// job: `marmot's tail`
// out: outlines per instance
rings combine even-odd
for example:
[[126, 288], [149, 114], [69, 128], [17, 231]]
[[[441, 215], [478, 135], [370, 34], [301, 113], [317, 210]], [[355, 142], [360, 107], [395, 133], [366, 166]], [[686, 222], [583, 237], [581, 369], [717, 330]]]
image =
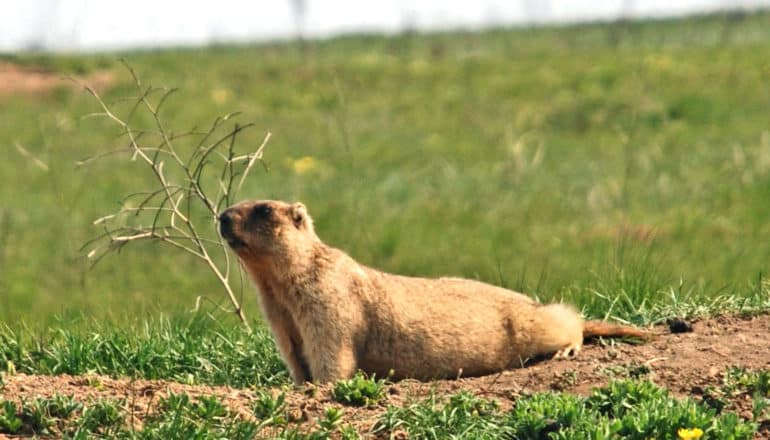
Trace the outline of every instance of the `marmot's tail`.
[[583, 322], [583, 338], [600, 337], [633, 337], [647, 340], [651, 337], [650, 333], [634, 327], [610, 323], [598, 320], [592, 320]]

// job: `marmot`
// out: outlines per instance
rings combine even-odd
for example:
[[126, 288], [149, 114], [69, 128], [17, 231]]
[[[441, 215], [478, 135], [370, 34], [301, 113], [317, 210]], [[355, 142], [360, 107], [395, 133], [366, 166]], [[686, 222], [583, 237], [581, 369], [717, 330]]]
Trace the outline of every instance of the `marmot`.
[[584, 338], [592, 336], [622, 336], [645, 337], [646, 333], [635, 328], [596, 321], [584, 322], [573, 308], [560, 304], [543, 305], [520, 293], [472, 280], [456, 278], [429, 279], [388, 274], [359, 264], [344, 252], [324, 244], [315, 233], [313, 222], [303, 204], [274, 201], [248, 201], [228, 208], [219, 217], [221, 235], [238, 256], [258, 288], [261, 307], [274, 335], [280, 352], [296, 385], [307, 381], [328, 382], [350, 377], [358, 370], [381, 377], [431, 379], [484, 375], [523, 365], [527, 359], [550, 354], [560, 357], [574, 356], [580, 349]]

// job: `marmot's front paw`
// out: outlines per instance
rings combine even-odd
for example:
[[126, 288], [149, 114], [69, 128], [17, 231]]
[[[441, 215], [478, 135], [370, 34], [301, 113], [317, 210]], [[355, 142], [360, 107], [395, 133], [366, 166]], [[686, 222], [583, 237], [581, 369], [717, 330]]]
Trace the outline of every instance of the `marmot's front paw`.
[[553, 359], [568, 359], [577, 356], [583, 346], [579, 344], [574, 344], [556, 352], [553, 357]]

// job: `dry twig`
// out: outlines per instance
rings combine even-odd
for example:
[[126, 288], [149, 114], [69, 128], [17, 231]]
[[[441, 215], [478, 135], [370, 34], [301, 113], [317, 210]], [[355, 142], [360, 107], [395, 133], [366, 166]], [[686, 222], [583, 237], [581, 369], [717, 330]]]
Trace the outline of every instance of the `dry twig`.
[[[115, 123], [128, 140], [127, 148], [131, 161], [139, 162], [151, 171], [154, 184], [153, 189], [128, 195], [124, 198], [118, 211], [98, 218], [93, 223], [102, 227], [103, 233], [87, 243], [88, 257], [97, 261], [107, 254], [119, 250], [128, 243], [151, 240], [164, 243], [195, 256], [210, 269], [224, 289], [236, 315], [249, 331], [251, 330], [238, 300], [229, 282], [231, 263], [226, 245], [217, 233], [214, 238], [207, 238], [215, 228], [218, 210], [231, 204], [255, 163], [262, 159], [263, 151], [270, 137], [268, 132], [259, 148], [249, 153], [237, 153], [236, 142], [237, 135], [253, 124], [235, 125], [229, 130], [224, 129], [226, 123], [235, 117], [237, 113], [217, 117], [209, 129], [202, 132], [193, 130], [182, 134], [172, 134], [160, 117], [160, 109], [175, 90], [143, 86], [139, 78], [130, 66], [124, 62], [132, 77], [138, 93], [128, 117], [122, 118], [93, 88], [81, 84], [97, 102], [102, 110], [94, 116], [103, 116]], [[151, 116], [154, 126], [152, 130], [139, 130], [127, 122], [133, 114], [143, 110]], [[215, 251], [224, 253], [224, 263], [219, 263], [211, 256]], [[81, 165], [114, 153], [110, 152], [83, 160]], [[187, 149], [176, 144], [180, 140], [187, 141]], [[196, 140], [191, 149], [189, 140]]]

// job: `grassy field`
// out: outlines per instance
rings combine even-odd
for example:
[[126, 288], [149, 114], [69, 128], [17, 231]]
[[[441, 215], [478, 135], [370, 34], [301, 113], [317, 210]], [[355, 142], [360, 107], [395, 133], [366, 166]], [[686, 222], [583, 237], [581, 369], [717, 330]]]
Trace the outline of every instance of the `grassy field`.
[[[264, 155], [267, 172], [257, 167], [241, 193], [242, 197], [302, 200], [308, 207], [320, 236], [364, 263], [401, 274], [465, 276], [576, 304], [590, 317], [614, 317], [645, 325], [671, 316], [770, 309], [770, 284], [762, 275], [769, 270], [770, 246], [770, 13], [651, 22], [388, 37], [356, 36], [317, 42], [73, 56], [0, 55], [0, 61], [60, 75], [108, 74], [102, 94], [139, 129], [152, 125], [146, 114], [131, 112], [132, 78], [116, 59], [123, 57], [147, 84], [180, 88], [163, 109], [162, 120], [175, 134], [209, 125], [216, 116], [237, 110], [256, 125], [237, 140], [246, 150], [258, 147], [268, 130], [273, 135]], [[189, 256], [151, 244], [133, 245], [93, 266], [82, 246], [101, 231], [92, 221], [115, 210], [126, 195], [148, 189], [151, 177], [123, 154], [80, 165], [79, 161], [127, 145], [114, 123], [85, 116], [99, 109], [96, 100], [74, 86], [24, 93], [0, 86], [0, 248], [0, 432], [87, 438], [95, 435], [128, 438], [248, 438], [271, 435], [283, 438], [354, 438], [366, 431], [332, 408], [297, 432], [281, 400], [260, 387], [288, 385], [287, 374], [264, 327], [249, 335], [229, 316], [204, 300], [204, 313], [190, 313], [200, 296], [222, 303], [222, 290], [208, 270]], [[510, 410], [466, 392], [387, 406], [373, 428], [396, 438], [402, 430], [417, 438], [687, 438], [682, 428], [704, 429], [708, 438], [748, 438], [769, 424], [770, 390], [768, 371], [731, 370], [698, 400], [677, 398], [649, 382], [625, 378], [582, 397], [556, 393], [521, 395]], [[136, 427], [133, 402], [57, 395], [21, 401], [2, 392], [20, 373], [86, 375], [86, 388], [100, 388], [96, 374], [255, 389], [246, 412], [235, 413], [216, 396], [167, 395], [153, 403], [154, 412]], [[339, 401], [382, 385], [364, 380], [340, 385]], [[239, 286], [249, 318], [259, 319], [251, 287]], [[739, 401], [750, 408], [748, 415], [722, 410], [728, 401]]]
[[[134, 95], [128, 72], [115, 60], [123, 56], [147, 84], [180, 88], [168, 102], [161, 117], [176, 133], [210, 124], [216, 116], [235, 110], [257, 125], [238, 140], [245, 146], [257, 146], [269, 130], [273, 135], [264, 155], [269, 171], [256, 169], [240, 194], [245, 198], [273, 198], [305, 201], [324, 241], [346, 250], [363, 263], [403, 274], [466, 276], [526, 291], [542, 298], [565, 298], [595, 317], [609, 314], [639, 322], [660, 318], [671, 305], [707, 305], [711, 297], [737, 304], [746, 298], [755, 306], [768, 298], [761, 278], [770, 260], [770, 122], [770, 14], [697, 18], [673, 21], [389, 37], [359, 36], [298, 44], [284, 44], [74, 56], [8, 55], [2, 59], [63, 74], [86, 74], [107, 69], [114, 81], [103, 92], [109, 102]], [[104, 120], [83, 117], [99, 108], [93, 98], [75, 88], [61, 87], [47, 93], [0, 95], [0, 142], [5, 153], [0, 169], [0, 319], [10, 325], [48, 323], [55, 316], [81, 315], [122, 321], [187, 313], [200, 295], [218, 301], [224, 297], [214, 278], [187, 256], [152, 245], [129, 246], [92, 268], [80, 246], [100, 232], [91, 221], [114, 210], [125, 195], [148, 188], [148, 176], [119, 156], [77, 167], [78, 160], [125, 146], [116, 127]], [[247, 314], [258, 317], [250, 287], [245, 288]], [[19, 153], [17, 144], [44, 164], [45, 168]]]

